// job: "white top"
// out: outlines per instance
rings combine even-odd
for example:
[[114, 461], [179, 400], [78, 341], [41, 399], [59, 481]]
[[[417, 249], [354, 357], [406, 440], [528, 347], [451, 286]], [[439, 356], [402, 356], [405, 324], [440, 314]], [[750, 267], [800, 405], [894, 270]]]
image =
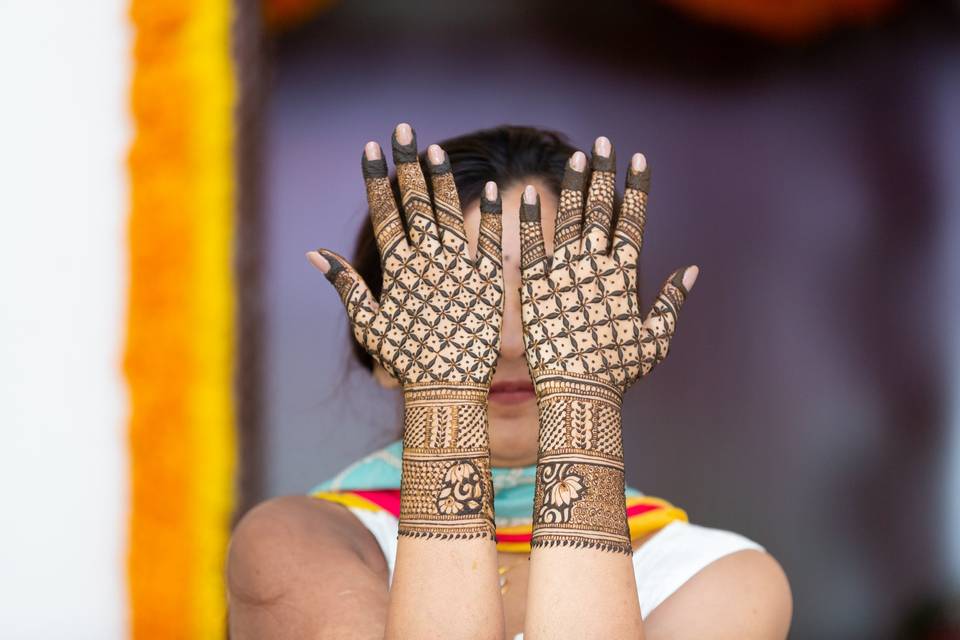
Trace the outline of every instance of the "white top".
[[[688, 580], [712, 562], [726, 555], [746, 549], [765, 550], [761, 545], [739, 534], [724, 530], [705, 527], [677, 520], [664, 527], [636, 550], [632, 556], [642, 617], [646, 619], [654, 609]], [[374, 512], [350, 507], [351, 512], [369, 529], [378, 542], [387, 562], [391, 582], [393, 574], [397, 549], [398, 521], [391, 513], [383, 511]], [[518, 634], [514, 640], [520, 640], [523, 634]]]

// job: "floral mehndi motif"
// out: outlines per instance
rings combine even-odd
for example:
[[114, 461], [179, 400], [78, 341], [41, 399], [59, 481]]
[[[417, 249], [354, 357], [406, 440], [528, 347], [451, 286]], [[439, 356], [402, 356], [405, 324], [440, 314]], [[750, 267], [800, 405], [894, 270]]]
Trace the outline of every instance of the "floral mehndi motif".
[[540, 467], [540, 480], [543, 486], [543, 504], [538, 512], [539, 520], [545, 523], [564, 523], [570, 521], [571, 505], [582, 498], [585, 490], [582, 477], [572, 471], [572, 465], [567, 462]]
[[448, 468], [437, 499], [438, 508], [440, 512], [447, 515], [470, 514], [478, 513], [482, 506], [483, 488], [480, 474], [474, 465], [468, 461], [461, 461], [455, 463]]

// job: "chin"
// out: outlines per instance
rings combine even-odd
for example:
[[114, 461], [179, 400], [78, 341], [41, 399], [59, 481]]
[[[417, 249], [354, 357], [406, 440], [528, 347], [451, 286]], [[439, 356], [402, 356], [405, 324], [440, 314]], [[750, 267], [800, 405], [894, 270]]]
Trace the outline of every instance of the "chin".
[[537, 458], [539, 426], [536, 403], [532, 402], [532, 407], [527, 407], [523, 410], [512, 410], [503, 415], [492, 407], [488, 414], [491, 457], [494, 466], [522, 466], [535, 463]]

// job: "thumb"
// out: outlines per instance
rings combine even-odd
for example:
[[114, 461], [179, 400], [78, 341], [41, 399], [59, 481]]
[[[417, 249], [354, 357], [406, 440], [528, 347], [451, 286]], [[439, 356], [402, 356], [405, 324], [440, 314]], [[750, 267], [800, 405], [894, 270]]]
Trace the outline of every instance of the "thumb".
[[332, 251], [323, 248], [307, 254], [308, 258], [325, 276], [328, 281], [334, 286], [344, 305], [356, 333], [358, 329], [365, 327], [378, 309], [378, 305], [367, 285], [346, 259]]
[[643, 322], [644, 336], [641, 341], [641, 356], [642, 370], [641, 375], [645, 376], [666, 357], [675, 331], [679, 313], [699, 273], [698, 266], [690, 266], [675, 271], [663, 284], [657, 297]]

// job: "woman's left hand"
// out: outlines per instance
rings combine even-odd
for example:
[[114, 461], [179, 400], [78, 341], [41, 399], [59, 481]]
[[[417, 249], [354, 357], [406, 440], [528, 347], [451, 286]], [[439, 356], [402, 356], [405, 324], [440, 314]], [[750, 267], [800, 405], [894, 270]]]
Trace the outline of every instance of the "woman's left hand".
[[623, 393], [637, 379], [646, 375], [666, 357], [673, 337], [679, 312], [699, 272], [696, 266], [676, 270], [664, 283], [651, 309], [642, 316], [637, 286], [637, 264], [643, 239], [650, 174], [643, 154], [634, 154], [628, 172], [623, 201], [613, 229], [615, 182], [615, 154], [607, 138], [598, 138], [592, 160], [592, 170], [584, 204], [584, 192], [588, 179], [584, 154], [577, 152], [567, 165], [556, 223], [553, 255], [546, 255], [540, 220], [539, 199], [532, 187], [527, 187], [521, 210], [522, 268], [522, 312], [527, 359], [535, 381], [553, 371], [594, 377]]

